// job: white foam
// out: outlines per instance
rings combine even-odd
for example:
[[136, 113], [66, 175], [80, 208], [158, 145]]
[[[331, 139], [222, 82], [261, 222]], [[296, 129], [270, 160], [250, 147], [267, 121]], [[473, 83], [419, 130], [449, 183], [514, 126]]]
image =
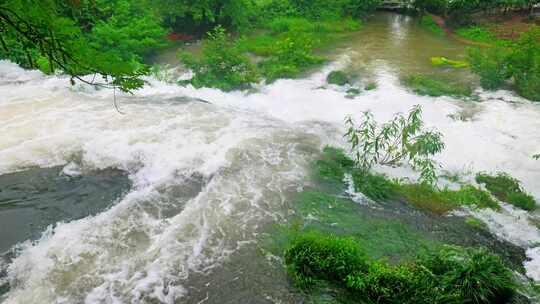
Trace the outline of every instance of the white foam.
[[[517, 105], [483, 95], [482, 111], [473, 121], [457, 122], [448, 117], [460, 109], [460, 102], [446, 97], [437, 98], [419, 97], [403, 89], [391, 71], [383, 66], [377, 72], [378, 88], [351, 100], [342, 92], [333, 88], [323, 89], [326, 74], [337, 66], [329, 66], [306, 79], [277, 81], [251, 94], [178, 86], [149, 79], [150, 85], [135, 93], [135, 99], [119, 93], [119, 105], [127, 115], [119, 115], [112, 106], [112, 92], [81, 86], [71, 88], [65, 78], [24, 71], [7, 62], [0, 62], [0, 135], [0, 174], [20, 170], [30, 166], [44, 167], [67, 164], [75, 158], [83, 169], [114, 167], [128, 171], [135, 188], [112, 208], [98, 215], [51, 228], [36, 244], [25, 244], [20, 256], [9, 266], [9, 279], [14, 285], [7, 295], [6, 304], [46, 302], [65, 303], [142, 303], [146, 297], [170, 304], [179, 300], [187, 291], [185, 285], [191, 273], [208, 271], [246, 241], [254, 240], [254, 233], [263, 223], [280, 217], [287, 190], [301, 187], [308, 158], [324, 144], [343, 144], [343, 121], [346, 115], [359, 115], [362, 111], [371, 110], [379, 121], [387, 120], [397, 112], [407, 112], [413, 105], [422, 104], [426, 124], [444, 133], [447, 149], [438, 159], [447, 169], [503, 170], [522, 180], [527, 189], [540, 196], [540, 165], [527, 155], [532, 151], [540, 151], [540, 139], [534, 132], [540, 128], [540, 108], [525, 101]], [[490, 227], [502, 237], [517, 243], [529, 244], [540, 239], [539, 233], [520, 221], [506, 220], [497, 214], [480, 215], [493, 220]], [[193, 173], [201, 174], [208, 183], [196, 197], [187, 202], [180, 202], [163, 195], [162, 189], [177, 185]], [[150, 210], [160, 208], [168, 204], [184, 204], [181, 212], [165, 219]], [[184, 96], [206, 100], [212, 104], [187, 102], [177, 99]], [[538, 267], [533, 264], [527, 267], [531, 277], [538, 277]], [[348, 62], [346, 57], [336, 65]]]

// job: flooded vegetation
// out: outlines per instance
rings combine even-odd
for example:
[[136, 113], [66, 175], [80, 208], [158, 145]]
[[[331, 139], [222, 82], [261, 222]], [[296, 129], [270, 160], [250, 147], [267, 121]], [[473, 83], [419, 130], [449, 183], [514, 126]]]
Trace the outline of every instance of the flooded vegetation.
[[[520, 45], [535, 35], [503, 38], [480, 23], [473, 27], [456, 24], [455, 6], [437, 12], [431, 7], [418, 7], [415, 15], [375, 10], [379, 1], [342, 1], [344, 6], [300, 5], [298, 1], [267, 1], [256, 7], [263, 16], [256, 20], [231, 2], [212, 21], [197, 19], [189, 3], [162, 0], [161, 6], [150, 12], [126, 2], [120, 18], [139, 18], [137, 34], [121, 21], [93, 16], [81, 1], [82, 14], [65, 18], [85, 25], [75, 45], [68, 44], [64, 51], [87, 42], [96, 63], [77, 57], [61, 59], [33, 58], [39, 53], [1, 53], [0, 76], [0, 304], [73, 303], [537, 303], [540, 283], [540, 216], [536, 205], [540, 196], [540, 161], [534, 158], [540, 151], [540, 104], [534, 101], [536, 70], [508, 69], [526, 61]], [[167, 36], [175, 43], [162, 42], [165, 25], [175, 31]], [[83, 66], [107, 77], [102, 84]], [[469, 42], [490, 43], [491, 38], [500, 42], [489, 48]], [[130, 65], [111, 65], [112, 58]], [[120, 36], [122, 45], [108, 45]], [[17, 47], [9, 35], [5, 43]]]

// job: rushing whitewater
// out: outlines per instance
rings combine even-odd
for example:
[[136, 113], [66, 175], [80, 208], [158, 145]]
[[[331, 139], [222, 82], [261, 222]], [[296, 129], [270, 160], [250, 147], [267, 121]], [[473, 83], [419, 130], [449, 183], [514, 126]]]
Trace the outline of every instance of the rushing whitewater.
[[[125, 115], [118, 114], [112, 105], [113, 92], [79, 85], [70, 88], [68, 79], [24, 70], [9, 62], [0, 63], [0, 175], [35, 167], [65, 166], [64, 174], [80, 174], [93, 169], [116, 168], [127, 172], [133, 184], [132, 189], [111, 207], [95, 216], [49, 227], [39, 240], [16, 245], [17, 256], [10, 263], [0, 262], [0, 271], [8, 274], [2, 280], [9, 282], [10, 290], [0, 300], [7, 304], [48, 303], [202, 303], [217, 283], [201, 278], [255, 243], [268, 226], [281, 220], [289, 212], [288, 197], [306, 185], [308, 165], [326, 144], [346, 147], [342, 137], [344, 118], [348, 115], [358, 116], [362, 111], [371, 110], [379, 121], [383, 121], [418, 104], [423, 107], [425, 124], [442, 132], [447, 147], [438, 159], [445, 170], [470, 178], [478, 171], [505, 171], [520, 179], [528, 191], [540, 199], [540, 163], [530, 157], [540, 151], [540, 107], [504, 91], [489, 93], [478, 91], [480, 102], [460, 101], [447, 97], [435, 98], [415, 96], [400, 85], [395, 68], [382, 58], [370, 71], [379, 88], [352, 99], [346, 99], [344, 89], [325, 85], [326, 75], [332, 70], [353, 64], [362, 53], [347, 48], [336, 61], [305, 79], [278, 81], [270, 85], [259, 85], [257, 93], [223, 92], [212, 89], [196, 89], [149, 79], [149, 84], [133, 96], [123, 95], [117, 100]], [[490, 229], [500, 237], [528, 249], [527, 275], [540, 280], [540, 252], [533, 247], [540, 241], [539, 229], [533, 224], [535, 216], [525, 215], [506, 205], [502, 213], [472, 212], [487, 222]], [[261, 291], [267, 302], [286, 302], [284, 293]], [[408, 169], [384, 170], [388, 173], [400, 176], [415, 176]], [[457, 120], [451, 117], [464, 112], [471, 113], [468, 120]], [[248, 268], [253, 255], [240, 261]], [[188, 298], [193, 293], [202, 295], [200, 299]], [[256, 288], [257, 282], [243, 282], [251, 287]], [[244, 274], [230, 275], [235, 281]]]

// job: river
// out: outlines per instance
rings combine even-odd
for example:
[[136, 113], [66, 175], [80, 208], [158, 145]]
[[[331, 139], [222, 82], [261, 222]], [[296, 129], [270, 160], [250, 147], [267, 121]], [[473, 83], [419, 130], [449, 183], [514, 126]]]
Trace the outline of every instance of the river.
[[[383, 121], [418, 104], [423, 107], [426, 125], [442, 132], [447, 148], [436, 158], [446, 170], [471, 178], [478, 171], [505, 171], [520, 179], [527, 190], [540, 199], [540, 162], [533, 160], [532, 155], [540, 152], [540, 106], [520, 98], [507, 91], [487, 92], [477, 89], [478, 101], [416, 96], [400, 84], [400, 77], [414, 73], [443, 73], [457, 81], [476, 83], [477, 79], [466, 71], [444, 70], [430, 65], [430, 56], [464, 59], [467, 47], [451, 38], [437, 36], [419, 27], [415, 18], [381, 12], [373, 17], [358, 31], [331, 51], [332, 62], [305, 78], [258, 86], [257, 92], [223, 92], [213, 89], [195, 89], [148, 78], [149, 84], [132, 96], [119, 94], [118, 103], [124, 115], [119, 114], [112, 105], [113, 92], [79, 85], [70, 88], [68, 79], [24, 70], [6, 61], [0, 61], [0, 173], [1, 185], [28, 185], [24, 174], [55, 168], [54, 175], [67, 179], [44, 189], [84, 188], [90, 198], [77, 198], [89, 205], [100, 199], [102, 203], [89, 212], [51, 221], [51, 225], [36, 235], [28, 234], [14, 243], [0, 266], [0, 302], [7, 304], [46, 303], [299, 303], [303, 296], [291, 287], [280, 264], [258, 250], [259, 239], [275, 224], [286, 222], [290, 209], [290, 198], [308, 184], [309, 162], [316, 159], [325, 145], [346, 146], [343, 138], [345, 117], [371, 109], [377, 120]], [[500, 241], [515, 245], [526, 253], [530, 261], [523, 261], [529, 277], [540, 281], [539, 229], [531, 222], [537, 217], [505, 206], [502, 212], [480, 211], [473, 213], [485, 221]], [[331, 70], [346, 68], [359, 73], [361, 82], [376, 81], [379, 86], [352, 99], [346, 97], [345, 89], [326, 85], [326, 77]], [[69, 199], [75, 195], [68, 193], [46, 198], [36, 198], [23, 207], [38, 209], [43, 200]], [[377, 169], [395, 176], [414, 176], [408, 169]], [[0, 200], [0, 214], [9, 210], [7, 200]], [[17, 229], [3, 220], [0, 229]], [[26, 215], [20, 215], [19, 221], [27, 220]], [[112, 195], [98, 196], [109, 190]]]

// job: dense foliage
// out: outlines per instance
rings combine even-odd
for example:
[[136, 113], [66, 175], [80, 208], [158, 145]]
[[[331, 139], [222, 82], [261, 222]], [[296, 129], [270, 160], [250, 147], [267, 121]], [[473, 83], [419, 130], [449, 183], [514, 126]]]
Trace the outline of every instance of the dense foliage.
[[534, 6], [540, 3], [540, 0], [414, 0], [413, 5], [417, 10], [423, 13], [430, 13], [445, 16], [450, 23], [457, 26], [467, 25], [472, 23], [472, 15], [479, 12], [485, 12], [491, 10], [506, 11], [510, 9], [528, 9], [532, 14]]
[[213, 87], [228, 91], [240, 88], [248, 88], [252, 83], [256, 83], [259, 79], [257, 72], [249, 60], [231, 40], [226, 34], [224, 28], [218, 27], [208, 34], [208, 38], [204, 41], [202, 49], [202, 57], [199, 59], [188, 53], [183, 53], [181, 56], [183, 64], [194, 72], [194, 77], [188, 81], [196, 87]]
[[517, 93], [524, 97], [534, 101], [540, 101], [540, 28], [534, 26], [530, 31], [523, 33], [520, 39], [514, 43], [499, 44], [493, 47], [485, 49], [472, 49], [469, 55], [472, 70], [480, 76], [481, 80], [481, 85], [486, 89], [492, 90], [500, 88], [508, 81], [510, 81]]
[[330, 281], [346, 288], [358, 296], [362, 303], [504, 303], [514, 295], [516, 286], [512, 273], [498, 257], [482, 249], [466, 249], [458, 247], [445, 247], [440, 250], [421, 256], [411, 263], [393, 266], [381, 261], [372, 261], [366, 258], [360, 245], [352, 239], [339, 237], [312, 232], [298, 235], [285, 251], [285, 261], [289, 273], [298, 285], [303, 288], [312, 287], [320, 280]]
[[[332, 2], [316, 0], [265, 0], [251, 2], [243, 7], [243, 13], [252, 11], [253, 15], [246, 18], [235, 15], [228, 16], [233, 29], [243, 34], [235, 43], [225, 47], [235, 51], [239, 56], [241, 51], [246, 55], [254, 55], [258, 57], [256, 69], [258, 74], [268, 82], [283, 78], [294, 78], [300, 76], [310, 69], [324, 62], [325, 58], [317, 55], [315, 51], [346, 33], [358, 29], [360, 25], [358, 20], [353, 19], [367, 14], [376, 8], [379, 0], [341, 0]], [[249, 87], [249, 82], [242, 83], [222, 78], [219, 84], [215, 81], [203, 83], [197, 80], [216, 77], [202, 74], [211, 73], [211, 69], [193, 69], [195, 75], [192, 83], [198, 83], [205, 86], [232, 89], [241, 89]], [[223, 13], [214, 11], [206, 24], [214, 24], [223, 18]], [[230, 57], [224, 56], [222, 65], [236, 65], [235, 60]], [[209, 55], [205, 53], [197, 60], [208, 62], [213, 58], [204, 58]], [[231, 75], [237, 72], [233, 70], [230, 75], [235, 79], [241, 79], [241, 75]], [[203, 5], [205, 14], [209, 14], [209, 6]], [[193, 68], [193, 60], [188, 59], [187, 66]], [[250, 2], [245, 0], [230, 1], [231, 2]], [[188, 18], [193, 20], [193, 15]], [[252, 77], [245, 80], [253, 80]]]
[[77, 1], [69, 2], [49, 0], [41, 1], [10, 0], [0, 5], [0, 24], [2, 28], [0, 35], [1, 47], [0, 58], [7, 58], [28, 68], [40, 68], [43, 72], [52, 73], [58, 70], [83, 81], [82, 76], [89, 74], [101, 74], [104, 81], [101, 85], [118, 87], [126, 91], [142, 86], [143, 82], [139, 77], [148, 71], [142, 63], [142, 58], [153, 50], [163, 45], [163, 37], [165, 33], [146, 1], [113, 0]]
[[[96, 77], [84, 78], [89, 74], [103, 75], [103, 81], [100, 85], [120, 88], [127, 91], [141, 87], [144, 83], [140, 77], [148, 73], [148, 68], [144, 63], [144, 58], [165, 44], [166, 29], [186, 33], [203, 34], [218, 26], [253, 37], [254, 28], [262, 28], [271, 30], [263, 47], [258, 46], [262, 38], [255, 38], [237, 46], [223, 45], [228, 48], [222, 52], [224, 61], [221, 71], [229, 67], [242, 67], [239, 74], [234, 69], [226, 75], [217, 77], [218, 70], [208, 70], [209, 62], [217, 63], [217, 57], [186, 60], [186, 65], [192, 68], [197, 76], [191, 83], [198, 86], [212, 86], [228, 90], [245, 88], [258, 79], [255, 74], [261, 74], [270, 81], [284, 77], [294, 77], [324, 60], [314, 54], [314, 49], [334, 33], [358, 28], [358, 23], [351, 19], [366, 15], [377, 7], [379, 0], [341, 0], [332, 2], [316, 0], [207, 0], [202, 1], [142, 0], [137, 1], [119, 0], [88, 0], [70, 1], [48, 0], [40, 1], [18, 0], [7, 0], [0, 7], [0, 58], [5, 58], [15, 62], [26, 68], [38, 68], [47, 73], [62, 72], [82, 81], [95, 84]], [[257, 73], [243, 60], [248, 52], [257, 54], [257, 47], [268, 56], [259, 66]], [[214, 34], [208, 35], [207, 50], [212, 49], [212, 44], [217, 44]], [[214, 75], [199, 75], [208, 72]], [[210, 53], [204, 52], [203, 57]]]

